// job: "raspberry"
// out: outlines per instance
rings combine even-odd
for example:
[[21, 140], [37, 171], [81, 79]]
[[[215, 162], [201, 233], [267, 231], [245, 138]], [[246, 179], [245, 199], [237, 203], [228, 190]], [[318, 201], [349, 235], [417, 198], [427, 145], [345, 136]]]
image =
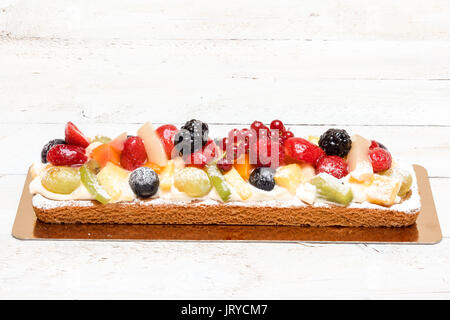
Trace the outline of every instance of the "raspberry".
[[369, 156], [371, 160], [374, 173], [376, 173], [388, 170], [391, 167], [392, 163], [392, 158], [390, 152], [380, 147], [376, 147], [378, 148], [374, 148], [369, 151]]
[[47, 161], [56, 166], [73, 166], [82, 165], [89, 159], [86, 155], [86, 150], [82, 147], [71, 145], [58, 144], [54, 146], [48, 151], [47, 156]]
[[127, 170], [132, 171], [140, 167], [145, 163], [147, 159], [147, 155], [143, 141], [140, 137], [129, 137], [124, 144], [124, 149], [123, 149], [120, 162], [122, 167]]
[[65, 132], [65, 141], [68, 145], [72, 145], [79, 146], [83, 148], [87, 148], [88, 147], [90, 143], [89, 141], [83, 134], [72, 122], [68, 122], [66, 125]]
[[214, 159], [216, 155], [216, 151], [217, 147], [215, 143], [212, 139], [209, 139], [207, 143], [202, 149], [190, 154], [190, 155], [184, 158], [184, 159], [186, 166], [196, 167], [201, 169], [203, 168]]
[[250, 164], [255, 164], [260, 167], [277, 167], [281, 164], [284, 159], [284, 151], [280, 143], [276, 141], [272, 141], [268, 138], [260, 137], [256, 142], [251, 145], [249, 149], [250, 159]]
[[327, 156], [320, 158], [317, 163], [316, 174], [318, 174], [324, 172], [334, 176], [335, 177], [339, 179], [343, 178], [344, 177], [348, 174], [348, 168], [347, 164], [341, 157], [337, 156]]
[[297, 162], [304, 162], [309, 163], [315, 166], [319, 158], [325, 156], [325, 152], [320, 148], [307, 140], [299, 137], [293, 137], [288, 139], [284, 143], [284, 151], [288, 160], [291, 159]]
[[350, 137], [346, 131], [342, 129], [330, 129], [321, 135], [319, 142], [319, 146], [325, 151], [327, 155], [334, 155], [344, 157], [349, 153], [351, 146], [352, 142]]
[[373, 149], [379, 147], [386, 150], [388, 149], [382, 144], [374, 140], [372, 140], [369, 149]]

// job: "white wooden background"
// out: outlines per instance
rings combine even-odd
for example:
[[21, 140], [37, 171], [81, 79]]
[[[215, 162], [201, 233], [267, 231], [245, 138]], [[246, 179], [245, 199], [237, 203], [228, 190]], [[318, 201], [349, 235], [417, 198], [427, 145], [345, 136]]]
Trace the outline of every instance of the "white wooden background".
[[[448, 210], [450, 186], [450, 2], [446, 0], [371, 1], [363, 0], [244, 1], [176, 0], [152, 1], [0, 0], [0, 254], [0, 298], [407, 298], [450, 298], [450, 216]], [[257, 119], [268, 121], [279, 118], [290, 124], [298, 134], [319, 134], [332, 124], [383, 141], [393, 153], [428, 169], [444, 237], [440, 244], [423, 246], [393, 245], [362, 245], [197, 243], [94, 242], [62, 241], [24, 242], [10, 237], [11, 229], [28, 166], [33, 161], [38, 161], [41, 147], [48, 139], [62, 136], [64, 123], [72, 120], [91, 136], [98, 133], [115, 134], [126, 128], [134, 131], [142, 121], [181, 123], [193, 117], [212, 123], [213, 130], [224, 130], [223, 124], [242, 125]]]

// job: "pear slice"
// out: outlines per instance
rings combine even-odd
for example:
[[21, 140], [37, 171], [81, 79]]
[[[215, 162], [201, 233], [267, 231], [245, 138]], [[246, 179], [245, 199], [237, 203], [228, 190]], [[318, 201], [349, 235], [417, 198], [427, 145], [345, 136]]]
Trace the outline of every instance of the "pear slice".
[[167, 165], [168, 159], [163, 145], [154, 127], [150, 122], [146, 122], [138, 131], [138, 135], [143, 141], [146, 150], [148, 161], [163, 167]]
[[371, 161], [369, 157], [369, 149], [371, 142], [359, 135], [355, 135], [351, 137], [352, 141], [352, 146], [347, 158], [348, 168], [349, 166], [350, 177], [359, 182], [371, 183], [374, 174], [372, 165]]

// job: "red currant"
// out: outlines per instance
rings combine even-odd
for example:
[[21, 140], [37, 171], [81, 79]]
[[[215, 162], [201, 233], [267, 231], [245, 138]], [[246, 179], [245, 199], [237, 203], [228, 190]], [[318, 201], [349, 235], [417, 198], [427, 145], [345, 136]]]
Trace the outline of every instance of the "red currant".
[[223, 151], [225, 151], [229, 142], [228, 138], [226, 137], [225, 136], [222, 140], [221, 147]]
[[235, 144], [238, 144], [236, 143], [240, 142], [241, 137], [241, 133], [240, 130], [237, 129], [233, 129], [229, 132], [228, 137], [229, 141], [231, 141]]
[[270, 129], [279, 130], [279, 134], [282, 135], [283, 131], [284, 133], [285, 128], [284, 124], [279, 120], [273, 120], [270, 125]]
[[217, 167], [223, 172], [227, 172], [232, 169], [233, 163], [233, 162], [225, 158], [221, 158], [217, 163]]

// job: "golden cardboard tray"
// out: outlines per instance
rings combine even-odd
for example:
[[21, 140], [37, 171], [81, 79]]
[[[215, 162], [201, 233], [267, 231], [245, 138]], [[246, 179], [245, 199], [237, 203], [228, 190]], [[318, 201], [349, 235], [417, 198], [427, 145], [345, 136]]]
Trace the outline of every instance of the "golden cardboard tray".
[[38, 221], [35, 215], [32, 205], [32, 197], [28, 190], [28, 186], [31, 178], [29, 173], [27, 177], [13, 227], [12, 234], [15, 238], [23, 240], [116, 240], [165, 241], [232, 241], [255, 242], [321, 242], [344, 243], [395, 243], [418, 244], [434, 244], [441, 241], [442, 235], [431, 190], [427, 173], [423, 167], [414, 164], [422, 203], [422, 210], [415, 224], [409, 227], [401, 228], [373, 228], [351, 227], [307, 227], [285, 226], [237, 226], [215, 225], [136, 225], [102, 224], [49, 224]]

